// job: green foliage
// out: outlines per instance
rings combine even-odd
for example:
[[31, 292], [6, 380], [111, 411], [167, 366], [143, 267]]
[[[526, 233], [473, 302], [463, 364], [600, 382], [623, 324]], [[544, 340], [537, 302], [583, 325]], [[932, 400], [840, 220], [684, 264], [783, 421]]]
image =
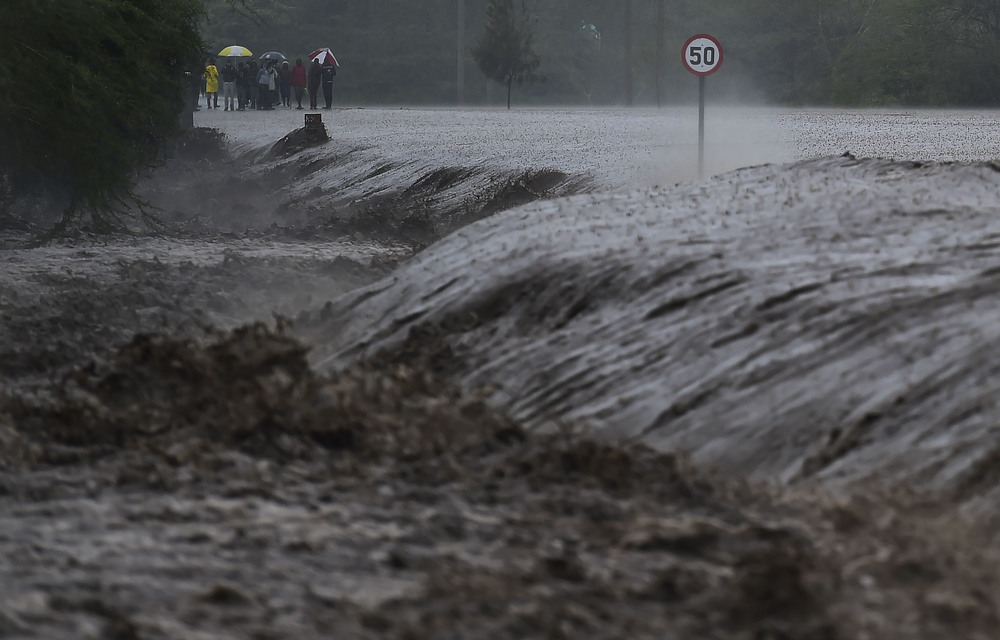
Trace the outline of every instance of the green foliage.
[[486, 22], [481, 39], [471, 53], [479, 68], [486, 77], [506, 85], [507, 89], [507, 108], [510, 109], [511, 89], [513, 83], [521, 84], [536, 79], [535, 71], [541, 63], [533, 48], [533, 35], [529, 23], [530, 17], [524, 0], [518, 6], [514, 0], [491, 0], [486, 7]]
[[136, 170], [154, 162], [166, 142], [178, 129], [185, 84], [184, 67], [201, 57], [197, 22], [201, 9], [201, 0], [6, 0], [0, 34], [6, 52], [0, 64], [0, 82], [5, 98], [0, 104], [0, 171], [16, 188], [33, 180], [64, 187], [70, 195], [64, 222], [81, 213], [88, 212], [97, 220], [113, 226], [123, 203], [129, 199]]

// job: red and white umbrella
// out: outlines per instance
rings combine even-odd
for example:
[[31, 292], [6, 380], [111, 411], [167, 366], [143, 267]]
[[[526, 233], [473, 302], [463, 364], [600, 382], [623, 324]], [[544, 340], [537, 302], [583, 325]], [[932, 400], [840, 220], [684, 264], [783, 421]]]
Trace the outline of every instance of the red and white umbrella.
[[321, 64], [339, 67], [339, 63], [330, 49], [326, 47], [315, 50], [309, 54], [309, 59], [320, 62]]

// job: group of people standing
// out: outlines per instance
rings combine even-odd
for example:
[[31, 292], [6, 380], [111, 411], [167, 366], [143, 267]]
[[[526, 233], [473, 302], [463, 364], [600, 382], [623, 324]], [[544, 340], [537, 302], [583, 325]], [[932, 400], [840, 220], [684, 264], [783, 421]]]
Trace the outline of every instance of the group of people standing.
[[208, 109], [219, 109], [219, 91], [221, 86], [225, 111], [272, 110], [279, 105], [292, 109], [291, 101], [293, 94], [296, 101], [296, 109], [303, 109], [302, 100], [308, 91], [310, 109], [317, 110], [319, 93], [322, 89], [326, 109], [331, 109], [333, 100], [333, 79], [336, 74], [336, 67], [313, 60], [307, 69], [301, 58], [297, 58], [293, 67], [286, 59], [279, 64], [274, 60], [240, 62], [234, 66], [232, 58], [227, 58], [221, 70], [215, 64], [215, 59], [208, 59], [203, 75], [203, 89]]

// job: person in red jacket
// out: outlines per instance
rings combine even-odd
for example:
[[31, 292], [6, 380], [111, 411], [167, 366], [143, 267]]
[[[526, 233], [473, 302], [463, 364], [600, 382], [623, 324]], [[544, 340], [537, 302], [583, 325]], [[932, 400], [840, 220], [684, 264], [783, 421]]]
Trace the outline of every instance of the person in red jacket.
[[293, 90], [297, 105], [296, 109], [303, 110], [302, 100], [307, 82], [307, 70], [303, 63], [301, 58], [297, 58], [291, 72], [291, 79], [290, 83]]

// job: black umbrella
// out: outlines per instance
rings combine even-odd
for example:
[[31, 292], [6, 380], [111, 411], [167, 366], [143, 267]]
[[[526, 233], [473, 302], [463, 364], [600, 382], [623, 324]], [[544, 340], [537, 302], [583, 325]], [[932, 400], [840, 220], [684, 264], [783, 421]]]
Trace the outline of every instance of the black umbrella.
[[279, 52], [275, 51], [269, 51], [264, 54], [259, 58], [260, 60], [281, 62], [287, 60], [285, 56]]

